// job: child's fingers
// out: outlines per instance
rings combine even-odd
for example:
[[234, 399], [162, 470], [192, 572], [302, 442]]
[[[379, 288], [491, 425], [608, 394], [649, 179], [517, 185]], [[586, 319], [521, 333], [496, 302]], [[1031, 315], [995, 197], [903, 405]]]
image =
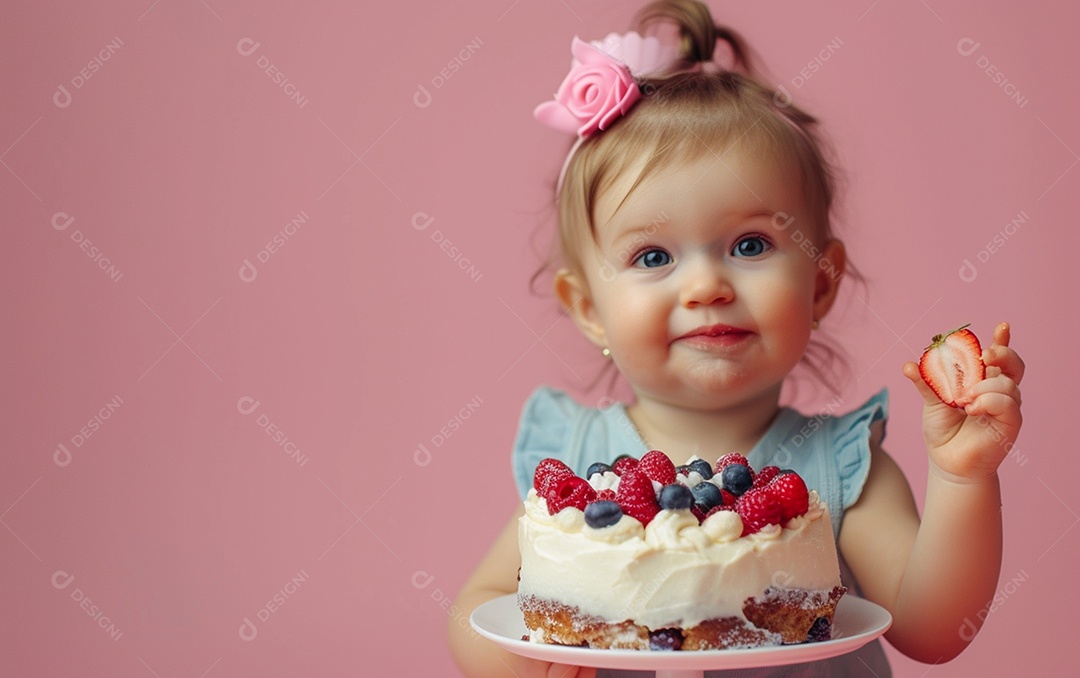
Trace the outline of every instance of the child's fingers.
[[997, 421], [1015, 431], [1019, 429], [1022, 419], [1018, 397], [1015, 398], [1005, 393], [995, 391], [979, 395], [965, 408], [965, 412], [972, 417], [979, 417], [984, 416]]
[[923, 397], [926, 405], [941, 404], [941, 401], [931, 388], [926, 383], [923, 379], [920, 373], [918, 364], [910, 361], [903, 365], [902, 372], [912, 382]]
[[547, 673], [547, 678], [595, 678], [596, 673], [596, 669], [559, 664], [551, 664]]
[[1024, 375], [1025, 365], [1023, 361], [1015, 351], [1007, 346], [1012, 336], [1009, 324], [1002, 322], [995, 328], [993, 343], [983, 351], [982, 359], [988, 370], [988, 376], [992, 377], [1000, 374], [1004, 374], [1019, 383]]
[[999, 394], [1008, 398], [1014, 401], [1018, 408], [1021, 403], [1021, 393], [1018, 385], [1015, 380], [1004, 374], [987, 378], [977, 383], [970, 386], [967, 393], [973, 401], [986, 394]]
[[993, 345], [1008, 346], [1011, 338], [1011, 326], [1006, 322], [1001, 322], [994, 328], [993, 335]]

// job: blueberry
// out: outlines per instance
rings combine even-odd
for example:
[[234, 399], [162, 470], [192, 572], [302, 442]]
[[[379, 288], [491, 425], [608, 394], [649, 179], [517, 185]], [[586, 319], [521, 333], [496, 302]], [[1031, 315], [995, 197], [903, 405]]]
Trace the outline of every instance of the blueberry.
[[703, 479], [708, 480], [714, 476], [711, 464], [705, 460], [701, 459], [697, 459], [689, 463], [689, 469], [699, 473]]
[[681, 649], [683, 642], [683, 633], [678, 629], [668, 628], [650, 632], [650, 650], [657, 651], [676, 651]]
[[807, 637], [806, 642], [819, 642], [831, 640], [831, 623], [829, 619], [825, 617], [818, 617], [815, 621], [809, 631]]
[[662, 509], [676, 510], [677, 509], [689, 509], [694, 502], [694, 497], [692, 491], [684, 485], [677, 483], [673, 483], [663, 487], [660, 492], [659, 499], [659, 504]]
[[584, 518], [587, 525], [597, 529], [613, 525], [618, 523], [623, 514], [621, 509], [617, 503], [613, 501], [602, 500], [590, 503], [585, 507], [584, 514]]
[[719, 488], [714, 484], [710, 482], [703, 482], [694, 486], [692, 490], [694, 501], [703, 512], [707, 513], [710, 509], [723, 503], [723, 497]]
[[595, 473], [599, 473], [602, 475], [603, 473], [611, 471], [611, 466], [601, 462], [595, 462], [588, 467], [585, 478], [588, 479]]
[[722, 488], [739, 497], [752, 486], [753, 479], [750, 470], [746, 465], [735, 463], [725, 467], [722, 473]]

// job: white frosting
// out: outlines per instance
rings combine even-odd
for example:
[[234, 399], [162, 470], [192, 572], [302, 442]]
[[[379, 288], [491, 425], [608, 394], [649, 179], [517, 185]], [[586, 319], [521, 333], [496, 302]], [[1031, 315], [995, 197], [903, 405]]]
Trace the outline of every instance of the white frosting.
[[568, 507], [555, 516], [547, 515], [546, 502], [530, 490], [519, 526], [519, 545], [522, 558], [519, 593], [578, 607], [584, 613], [615, 622], [629, 619], [654, 629], [675, 625], [691, 627], [707, 619], [726, 616], [741, 616], [745, 599], [760, 595], [770, 587], [829, 590], [840, 584], [838, 561], [827, 508], [814, 491], [810, 496], [810, 511], [783, 526], [772, 526], [742, 538], [742, 521], [734, 511], [716, 511], [701, 526], [689, 510], [661, 510], [645, 529], [635, 518], [624, 515], [616, 525], [597, 529], [586, 526], [582, 511]]

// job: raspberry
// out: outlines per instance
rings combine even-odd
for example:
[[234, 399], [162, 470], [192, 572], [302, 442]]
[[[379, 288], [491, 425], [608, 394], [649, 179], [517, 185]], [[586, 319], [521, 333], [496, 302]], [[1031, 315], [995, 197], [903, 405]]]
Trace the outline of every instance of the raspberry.
[[657, 450], [653, 450], [644, 454], [638, 463], [637, 469], [644, 472], [647, 477], [663, 485], [673, 484], [676, 480], [675, 466], [671, 461], [664, 453]]
[[778, 475], [765, 487], [765, 492], [772, 495], [781, 508], [781, 517], [783, 523], [795, 517], [805, 514], [808, 509], [808, 491], [804, 481], [798, 474], [792, 472]]
[[723, 503], [724, 506], [733, 507], [736, 503], [738, 497], [730, 492], [722, 489], [721, 492]]
[[615, 499], [624, 513], [639, 520], [643, 525], [647, 525], [660, 510], [651, 481], [644, 473], [640, 473], [635, 469], [631, 469], [621, 476]]
[[624, 474], [628, 471], [636, 467], [639, 463], [637, 459], [628, 455], [621, 455], [612, 463], [612, 468], [613, 472], [620, 476]]
[[717, 505], [709, 510], [705, 515], [705, 519], [706, 518], [720, 511], [730, 511], [734, 512], [736, 510], [734, 505]]
[[765, 486], [777, 476], [780, 472], [779, 466], [766, 466], [759, 470], [756, 475], [752, 488], [754, 489]]
[[552, 458], [544, 458], [537, 466], [534, 473], [534, 479], [533, 488], [542, 496], [546, 496], [550, 488], [549, 485], [552, 477], [562, 478], [570, 475], [574, 475], [571, 469], [564, 463], [559, 460]]
[[781, 505], [771, 493], [763, 489], [749, 491], [741, 496], [736, 503], [736, 509], [743, 522], [743, 536], [757, 532], [767, 525], [772, 524], [780, 524], [782, 517]]
[[597, 494], [597, 501], [616, 501], [616, 494], [615, 490], [608, 488], [600, 490]]
[[584, 510], [587, 504], [596, 500], [596, 493], [587, 481], [575, 475], [571, 475], [560, 480], [553, 484], [553, 489], [546, 498], [549, 514], [554, 515], [564, 508], [573, 507]]
[[698, 504], [694, 504], [690, 509], [693, 515], [697, 518], [699, 525], [703, 522], [707, 516], [702, 510]]

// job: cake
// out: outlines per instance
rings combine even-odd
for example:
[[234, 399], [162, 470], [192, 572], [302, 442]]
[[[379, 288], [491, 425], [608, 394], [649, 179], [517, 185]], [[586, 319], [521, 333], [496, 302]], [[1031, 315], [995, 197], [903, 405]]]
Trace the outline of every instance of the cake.
[[696, 458], [677, 468], [664, 453], [652, 450], [638, 459], [623, 455], [612, 464], [594, 463], [582, 479], [557, 459], [545, 459], [538, 465], [519, 525], [521, 562], [517, 600], [532, 642], [599, 648], [671, 650], [717, 650], [812, 642], [830, 639], [835, 608], [844, 593], [828, 508], [795, 472], [770, 466], [755, 473], [743, 455], [725, 455], [714, 464]]

